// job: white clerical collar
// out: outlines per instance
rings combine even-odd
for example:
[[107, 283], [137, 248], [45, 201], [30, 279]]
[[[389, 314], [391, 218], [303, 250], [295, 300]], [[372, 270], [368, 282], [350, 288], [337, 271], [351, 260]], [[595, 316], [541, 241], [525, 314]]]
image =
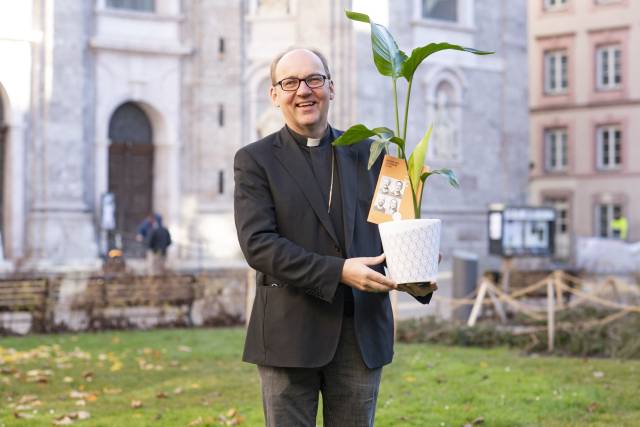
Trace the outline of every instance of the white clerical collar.
[[319, 137], [318, 139], [314, 138], [307, 138], [307, 143], [305, 144], [309, 147], [316, 147], [320, 145], [321, 140]]

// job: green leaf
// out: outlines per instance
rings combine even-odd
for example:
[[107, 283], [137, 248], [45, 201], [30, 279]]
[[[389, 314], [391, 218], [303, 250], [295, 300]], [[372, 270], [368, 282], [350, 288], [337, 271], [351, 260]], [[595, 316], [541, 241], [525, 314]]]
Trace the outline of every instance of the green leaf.
[[419, 186], [419, 184], [423, 169], [429, 141], [434, 126], [430, 126], [421, 141], [417, 145], [410, 156], [408, 164], [409, 170], [409, 174], [414, 193], [417, 194]]
[[419, 65], [431, 54], [444, 50], [454, 50], [463, 51], [479, 55], [485, 55], [492, 54], [495, 52], [482, 51], [444, 42], [442, 43], [431, 43], [427, 45], [413, 49], [410, 57], [404, 61], [402, 66], [401, 75], [405, 77], [407, 81], [410, 81]]
[[350, 145], [361, 142], [371, 137], [376, 135], [376, 133], [360, 123], [351, 127], [344, 132], [341, 136], [334, 140], [332, 144], [335, 146], [341, 146]]
[[447, 176], [450, 185], [455, 188], [459, 188], [459, 182], [456, 175], [451, 169], [447, 168], [440, 168], [442, 169], [431, 170], [433, 171], [423, 173], [420, 178], [420, 179], [423, 184], [429, 176], [437, 174]]
[[365, 14], [348, 10], [345, 10], [345, 14], [349, 19], [365, 23], [369, 23], [370, 21], [369, 16]]
[[368, 15], [356, 12], [345, 10], [346, 16], [350, 19], [361, 22], [370, 23], [371, 29], [371, 36], [373, 56], [374, 62], [380, 74], [396, 79], [402, 76], [403, 63], [407, 60], [407, 55], [399, 49], [397, 44], [393, 37], [386, 27], [373, 22]]
[[394, 132], [390, 129], [386, 127], [378, 127], [371, 130], [374, 132], [382, 138], [390, 138], [394, 136]]
[[351, 145], [365, 140], [372, 137], [378, 137], [386, 142], [392, 142], [400, 145], [404, 148], [404, 141], [400, 138], [394, 136], [394, 132], [390, 129], [386, 127], [377, 127], [371, 130], [362, 124], [357, 124], [351, 127], [332, 143], [335, 146]]
[[374, 141], [371, 145], [370, 150], [370, 155], [368, 163], [368, 170], [370, 170], [382, 152], [382, 150], [386, 147], [387, 141], [383, 139], [379, 139]]

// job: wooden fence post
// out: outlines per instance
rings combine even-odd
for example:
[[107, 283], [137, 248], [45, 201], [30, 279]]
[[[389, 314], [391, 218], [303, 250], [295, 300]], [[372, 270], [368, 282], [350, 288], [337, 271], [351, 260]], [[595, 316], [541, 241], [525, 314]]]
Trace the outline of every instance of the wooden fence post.
[[555, 297], [554, 280], [550, 279], [547, 284], [547, 321], [548, 343], [548, 351], [551, 352], [554, 350], [555, 326], [555, 303], [554, 301]]
[[468, 327], [473, 327], [475, 324], [482, 308], [482, 306], [488, 286], [487, 279], [483, 277], [478, 291], [477, 296], [475, 301], [467, 323]]

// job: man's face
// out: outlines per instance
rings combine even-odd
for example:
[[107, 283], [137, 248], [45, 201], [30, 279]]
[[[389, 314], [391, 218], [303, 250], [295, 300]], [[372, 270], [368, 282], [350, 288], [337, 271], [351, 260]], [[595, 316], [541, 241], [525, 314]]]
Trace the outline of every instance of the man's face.
[[[309, 88], [303, 80], [300, 85], [296, 91], [284, 91], [279, 84], [271, 88], [270, 93], [273, 104], [281, 109], [285, 122], [292, 130], [305, 136], [318, 138], [322, 136], [327, 126], [328, 105], [334, 94], [333, 83], [327, 80], [322, 87], [313, 89]], [[275, 70], [275, 78], [278, 83], [283, 79], [293, 77], [303, 79], [315, 74], [327, 75], [320, 59], [313, 52], [303, 49], [298, 49], [287, 53], [280, 59]]]

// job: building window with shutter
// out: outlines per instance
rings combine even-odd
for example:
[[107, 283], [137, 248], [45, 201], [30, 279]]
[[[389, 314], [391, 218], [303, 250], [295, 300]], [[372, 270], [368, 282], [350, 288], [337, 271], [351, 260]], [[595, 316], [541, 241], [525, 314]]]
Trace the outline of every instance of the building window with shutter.
[[142, 12], [155, 12], [155, 7], [154, 0], [107, 0], [106, 3], [107, 8], [113, 9], [117, 9]]
[[545, 129], [544, 134], [544, 144], [545, 170], [549, 172], [561, 172], [566, 171], [568, 163], [568, 133], [566, 128], [555, 128], [553, 129]]
[[567, 6], [568, 0], [544, 0], [544, 9], [548, 11], [552, 11], [560, 9], [562, 9]]
[[544, 53], [544, 87], [545, 93], [550, 95], [566, 93], [568, 88], [568, 58], [566, 50], [560, 50], [558, 51], [552, 51]]
[[622, 81], [621, 49], [619, 45], [615, 45], [611, 46], [604, 46], [596, 49], [596, 88], [599, 90], [614, 90], [620, 88]]
[[219, 170], [218, 179], [218, 192], [220, 195], [224, 194], [225, 185], [224, 174], [224, 170]]
[[622, 134], [621, 129], [617, 126], [610, 125], [608, 126], [601, 126], [597, 128], [596, 135], [596, 146], [597, 168], [600, 170], [612, 170], [619, 169], [622, 163]]
[[443, 20], [443, 21], [458, 22], [458, 0], [422, 0], [422, 17], [426, 19]]
[[596, 205], [595, 216], [595, 236], [600, 237], [609, 238], [614, 237], [611, 225], [613, 219], [617, 218], [618, 216], [622, 214], [622, 205], [615, 203], [604, 203]]
[[218, 118], [219, 126], [222, 127], [224, 126], [224, 106], [223, 104], [219, 104], [218, 113]]

